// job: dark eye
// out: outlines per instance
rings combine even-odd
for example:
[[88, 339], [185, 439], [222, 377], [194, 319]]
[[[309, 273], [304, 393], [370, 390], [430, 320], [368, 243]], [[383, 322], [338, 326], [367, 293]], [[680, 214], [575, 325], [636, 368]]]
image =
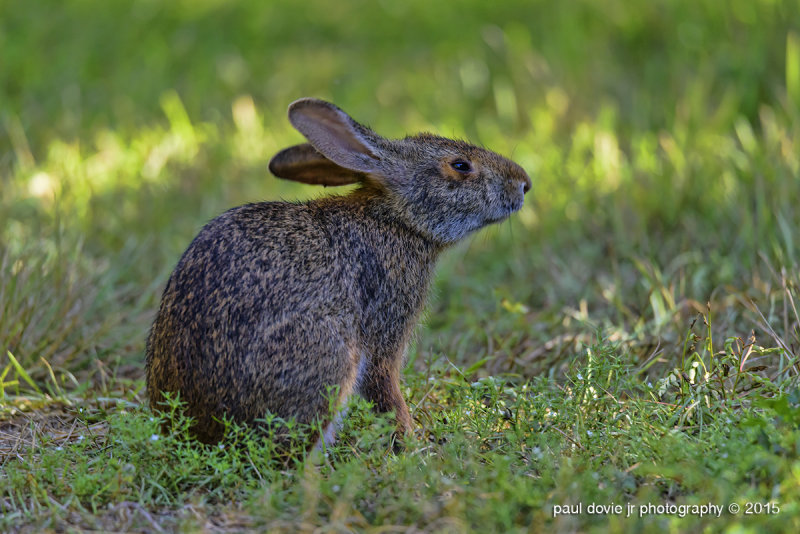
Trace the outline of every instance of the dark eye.
[[461, 173], [467, 173], [471, 172], [472, 168], [469, 162], [462, 159], [457, 159], [451, 163], [451, 167], [457, 171]]

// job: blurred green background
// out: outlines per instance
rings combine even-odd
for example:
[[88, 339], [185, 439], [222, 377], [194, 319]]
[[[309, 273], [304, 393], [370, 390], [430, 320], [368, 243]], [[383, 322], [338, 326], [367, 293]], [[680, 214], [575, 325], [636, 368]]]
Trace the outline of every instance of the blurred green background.
[[487, 357], [487, 372], [513, 372], [528, 376], [553, 369], [583, 340], [598, 335], [627, 342], [641, 356], [657, 343], [678, 347], [692, 316], [710, 301], [722, 336], [744, 336], [754, 325], [742, 301], [754, 299], [788, 342], [797, 338], [791, 325], [771, 314], [787, 304], [773, 290], [796, 280], [800, 187], [800, 2], [777, 0], [519, 1], [244, 1], [0, 1], [0, 349], [12, 351], [36, 378], [46, 376], [45, 360], [68, 374], [84, 371], [101, 378], [115, 371], [141, 378], [144, 340], [164, 283], [182, 251], [205, 222], [227, 208], [253, 200], [308, 198], [332, 192], [278, 181], [265, 168], [273, 153], [301, 139], [284, 118], [287, 104], [303, 95], [329, 99], [383, 135], [396, 138], [423, 130], [476, 142], [519, 161], [535, 184], [522, 212], [508, 223], [480, 233], [445, 256], [418, 350], [424, 356], [443, 354], [462, 365]]

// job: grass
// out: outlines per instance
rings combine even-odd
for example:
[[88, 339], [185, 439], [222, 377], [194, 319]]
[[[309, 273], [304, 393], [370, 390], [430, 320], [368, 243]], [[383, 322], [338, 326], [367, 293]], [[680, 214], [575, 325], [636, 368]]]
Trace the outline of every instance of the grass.
[[[567, 2], [435, 3], [340, 2], [334, 11], [326, 3], [254, 2], [0, 2], [0, 365], [0, 529], [5, 530], [234, 530], [613, 531], [795, 531], [800, 527], [799, 302], [800, 155], [800, 18], [796, 1]], [[387, 422], [360, 403], [353, 407], [339, 443], [325, 453], [288, 461], [250, 430], [235, 427], [222, 449], [187, 441], [179, 415], [165, 435], [144, 401], [143, 343], [169, 271], [202, 224], [228, 207], [250, 201], [330, 194], [270, 178], [265, 167], [272, 153], [301, 139], [285, 120], [285, 106], [299, 96], [327, 97], [384, 135], [398, 137], [424, 129], [466, 138], [513, 157], [530, 172], [535, 186], [522, 211], [505, 224], [485, 230], [446, 254], [405, 372], [405, 393], [419, 429], [398, 455], [389, 452]], [[720, 515], [588, 513], [588, 505], [720, 505]], [[583, 504], [581, 513], [554, 515], [558, 507]]]
[[5, 495], [7, 527], [32, 514], [40, 524], [61, 520], [90, 529], [128, 528], [235, 528], [302, 530], [323, 524], [334, 530], [368, 529], [376, 525], [433, 530], [464, 530], [476, 525], [495, 531], [544, 528], [627, 531], [644, 526], [688, 529], [715, 528], [738, 519], [725, 511], [721, 518], [646, 514], [639, 522], [619, 516], [553, 516], [554, 505], [667, 502], [688, 506], [709, 503], [780, 503], [778, 515], [741, 517], [744, 525], [778, 531], [791, 529], [797, 516], [796, 454], [798, 393], [744, 408], [739, 403], [744, 395], [733, 397], [734, 406], [714, 401], [692, 407], [657, 400], [679, 394], [680, 386], [644, 385], [610, 346], [602, 345], [574, 366], [561, 383], [541, 377], [522, 384], [489, 377], [471, 383], [443, 365], [428, 376], [409, 377], [409, 388], [421, 429], [398, 456], [388, 453], [389, 421], [375, 417], [364, 404], [355, 406], [338, 445], [323, 454], [288, 462], [276, 456], [269, 443], [246, 429], [232, 429], [226, 445], [204, 447], [187, 439], [185, 421], [177, 417], [169, 434], [161, 435], [157, 418], [139, 406], [91, 407], [78, 416], [80, 427], [59, 435], [43, 433], [26, 451], [27, 462], [7, 462], [5, 477], [17, 492]]

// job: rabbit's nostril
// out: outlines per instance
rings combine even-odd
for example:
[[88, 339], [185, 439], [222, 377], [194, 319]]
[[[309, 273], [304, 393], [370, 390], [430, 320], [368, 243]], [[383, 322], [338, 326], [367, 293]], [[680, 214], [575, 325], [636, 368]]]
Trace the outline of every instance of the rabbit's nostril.
[[522, 191], [525, 195], [532, 187], [532, 182], [528, 174], [524, 172], [519, 173], [517, 177], [522, 178]]
[[523, 184], [523, 194], [527, 193], [531, 188], [532, 184], [530, 179], [526, 177], [525, 183], [524, 181]]

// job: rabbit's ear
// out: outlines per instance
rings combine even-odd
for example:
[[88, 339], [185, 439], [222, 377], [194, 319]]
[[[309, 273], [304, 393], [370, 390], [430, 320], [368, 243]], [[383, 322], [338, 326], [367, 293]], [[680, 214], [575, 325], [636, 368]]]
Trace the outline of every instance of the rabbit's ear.
[[340, 186], [359, 182], [365, 177], [362, 173], [341, 167], [318, 152], [312, 145], [306, 143], [287, 148], [281, 151], [272, 158], [269, 164], [269, 172], [280, 178], [310, 184], [328, 186]]
[[381, 139], [377, 134], [356, 122], [340, 109], [334, 105], [324, 101], [311, 98], [304, 98], [294, 102], [289, 106], [288, 113], [291, 124], [307, 138], [317, 151], [333, 162], [345, 168], [362, 173], [369, 173], [377, 171], [382, 151], [378, 145]]

